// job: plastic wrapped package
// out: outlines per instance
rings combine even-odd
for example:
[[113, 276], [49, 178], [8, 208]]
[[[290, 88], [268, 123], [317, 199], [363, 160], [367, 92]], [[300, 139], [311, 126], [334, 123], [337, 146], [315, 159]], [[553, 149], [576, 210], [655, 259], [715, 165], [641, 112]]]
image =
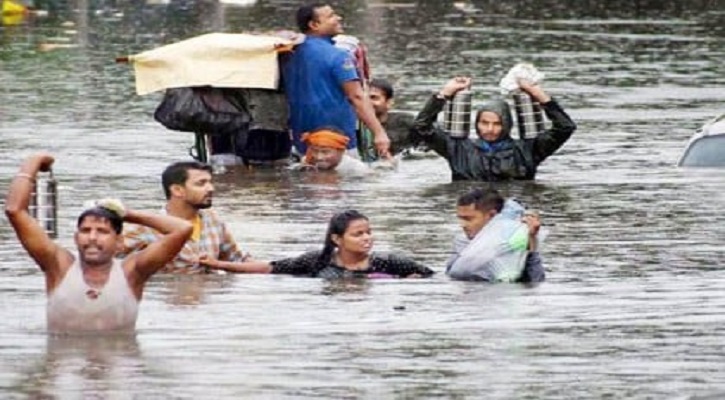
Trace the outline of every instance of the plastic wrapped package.
[[501, 212], [489, 221], [473, 239], [469, 240], [464, 236], [457, 237], [454, 243], [454, 253], [447, 265], [447, 274], [452, 278], [460, 280], [470, 280], [494, 282], [514, 282], [520, 278], [523, 272], [527, 255], [528, 239], [529, 234], [527, 225], [521, 221], [525, 210], [519, 203], [513, 200], [507, 200]]

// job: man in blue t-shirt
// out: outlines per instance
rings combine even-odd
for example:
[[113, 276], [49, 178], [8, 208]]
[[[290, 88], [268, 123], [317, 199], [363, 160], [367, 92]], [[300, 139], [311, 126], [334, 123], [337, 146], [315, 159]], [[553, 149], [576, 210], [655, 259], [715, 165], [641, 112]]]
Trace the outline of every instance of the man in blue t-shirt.
[[390, 142], [386, 132], [376, 117], [370, 101], [364, 92], [353, 60], [349, 53], [334, 46], [332, 37], [343, 32], [341, 18], [329, 5], [319, 3], [300, 7], [297, 12], [297, 23], [300, 30], [306, 37], [304, 42], [296, 47], [282, 67], [284, 85], [290, 112], [290, 126], [292, 130], [294, 147], [303, 155], [307, 147], [300, 139], [303, 133], [312, 131], [323, 126], [332, 126], [341, 129], [350, 139], [347, 149], [357, 149], [356, 127], [358, 118], [373, 132], [375, 148], [381, 156], [388, 157]]

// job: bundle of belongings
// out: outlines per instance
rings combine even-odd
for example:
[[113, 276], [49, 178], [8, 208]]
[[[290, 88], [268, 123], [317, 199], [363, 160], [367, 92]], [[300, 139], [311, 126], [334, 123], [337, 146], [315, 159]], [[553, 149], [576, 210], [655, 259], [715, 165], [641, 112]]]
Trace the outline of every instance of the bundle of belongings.
[[287, 127], [287, 106], [284, 94], [280, 89], [279, 54], [288, 51], [304, 38], [288, 32], [277, 32], [271, 35], [211, 33], [174, 43], [128, 57], [135, 69], [137, 93], [142, 95], [162, 90], [166, 92], [154, 114], [154, 118], [169, 129], [195, 133], [196, 140], [194, 156], [202, 162], [211, 162], [210, 155], [231, 155], [234, 159], [267, 161], [288, 158], [291, 145]]
[[228, 164], [271, 161], [289, 158], [291, 142], [287, 128], [287, 104], [283, 93], [277, 90], [206, 87], [173, 88], [166, 90], [163, 100], [154, 113], [154, 118], [168, 129], [196, 133], [196, 139], [194, 156], [201, 161]]
[[[281, 64], [285, 62], [285, 54], [305, 39], [303, 34], [281, 30], [270, 35], [210, 33], [127, 57], [135, 69], [137, 93], [141, 95], [165, 89], [164, 96], [153, 117], [168, 129], [194, 133], [196, 138], [191, 154], [201, 162], [228, 164], [266, 162], [289, 159], [292, 147], [288, 126], [288, 107], [281, 83]], [[359, 73], [367, 77], [369, 70], [363, 46], [353, 37], [345, 36], [337, 39], [338, 46], [347, 50], [355, 57]]]

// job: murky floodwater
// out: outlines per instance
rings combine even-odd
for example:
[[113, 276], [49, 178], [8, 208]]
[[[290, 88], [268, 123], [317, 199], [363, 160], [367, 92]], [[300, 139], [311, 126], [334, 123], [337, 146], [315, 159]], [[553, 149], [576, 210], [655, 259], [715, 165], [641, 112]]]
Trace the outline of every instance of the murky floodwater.
[[[725, 182], [722, 171], [678, 170], [674, 165], [692, 131], [725, 109], [725, 2], [719, 1], [604, 2], [519, 0], [507, 2], [395, 2], [346, 1], [342, 6], [349, 33], [362, 37], [370, 47], [374, 74], [392, 79], [398, 91], [398, 108], [413, 111], [452, 74], [473, 75], [476, 101], [482, 101], [512, 64], [530, 60], [546, 73], [545, 85], [578, 122], [579, 130], [558, 154], [544, 163], [535, 183], [503, 185], [501, 189], [540, 209], [552, 231], [543, 249], [549, 280], [536, 288], [451, 282], [441, 274], [429, 280], [340, 284], [278, 276], [156, 277], [146, 289], [136, 339], [49, 339], [45, 334], [43, 277], [19, 246], [5, 219], [0, 228], [0, 392], [3, 398], [233, 398], [717, 398], [725, 394], [725, 302], [722, 241], [725, 236]], [[293, 26], [294, 1], [258, 1], [251, 7], [220, 6], [210, 2], [175, 2], [170, 5], [80, 1], [54, 4], [51, 18], [0, 30], [0, 143], [6, 155], [0, 159], [0, 188], [2, 197], [21, 158], [36, 150], [49, 150], [57, 156], [56, 173], [61, 182], [61, 242], [70, 247], [74, 220], [84, 199], [117, 195], [135, 208], [158, 209], [163, 201], [158, 175], [166, 164], [186, 157], [191, 135], [167, 131], [151, 118], [160, 96], [136, 97], [130, 67], [113, 63], [114, 58], [209, 31], [267, 30]], [[457, 230], [453, 204], [458, 194], [473, 183], [451, 184], [447, 167], [441, 159], [404, 161], [398, 172], [359, 181], [322, 181], [271, 171], [231, 171], [218, 177], [215, 207], [227, 217], [237, 239], [259, 259], [279, 258], [320, 246], [328, 216], [341, 208], [356, 207], [371, 217], [379, 249], [397, 249], [441, 271], [451, 237]], [[74, 46], [47, 52], [35, 51], [42, 42]]]

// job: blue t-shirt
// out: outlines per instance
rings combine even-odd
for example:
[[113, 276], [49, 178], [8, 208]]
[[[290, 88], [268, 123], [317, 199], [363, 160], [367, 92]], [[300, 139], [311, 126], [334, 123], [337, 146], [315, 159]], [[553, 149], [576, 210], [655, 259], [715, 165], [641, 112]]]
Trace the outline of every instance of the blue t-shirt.
[[285, 91], [289, 107], [291, 128], [295, 147], [303, 154], [307, 147], [299, 140], [302, 134], [321, 127], [336, 127], [344, 131], [349, 138], [348, 149], [356, 148], [356, 114], [354, 108], [345, 95], [343, 88], [343, 83], [359, 79], [353, 59], [347, 51], [335, 47], [331, 38], [315, 37], [308, 36], [303, 43], [295, 47], [291, 55], [282, 68]]

